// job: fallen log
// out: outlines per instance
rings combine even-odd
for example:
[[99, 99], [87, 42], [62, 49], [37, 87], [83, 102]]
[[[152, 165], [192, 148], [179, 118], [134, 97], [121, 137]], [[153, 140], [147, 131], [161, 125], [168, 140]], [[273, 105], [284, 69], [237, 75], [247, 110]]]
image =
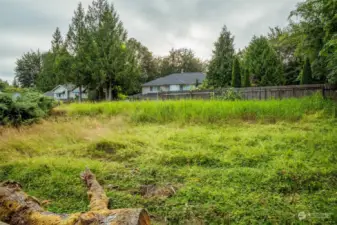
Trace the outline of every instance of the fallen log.
[[82, 213], [69, 214], [56, 214], [44, 211], [37, 199], [29, 196], [22, 191], [21, 185], [15, 182], [6, 182], [0, 185], [0, 225], [1, 221], [10, 225], [150, 225], [150, 219], [148, 213], [143, 209], [118, 209], [112, 210], [108, 209], [108, 198], [100, 184], [98, 183], [94, 174], [88, 169], [80, 175], [86, 185], [88, 190], [87, 192], [90, 203], [90, 211]]

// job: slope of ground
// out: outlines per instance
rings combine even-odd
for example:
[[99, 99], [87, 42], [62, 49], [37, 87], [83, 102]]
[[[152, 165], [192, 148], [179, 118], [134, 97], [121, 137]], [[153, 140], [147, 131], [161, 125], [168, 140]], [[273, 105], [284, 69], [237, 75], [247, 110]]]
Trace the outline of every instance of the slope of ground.
[[337, 198], [336, 194], [337, 178], [337, 129], [335, 119], [323, 116], [318, 110], [316, 113], [302, 116], [300, 120], [290, 122], [282, 121], [264, 122], [233, 120], [216, 123], [134, 123], [121, 116], [113, 117], [101, 116], [57, 117], [20, 130], [7, 128], [1, 130], [0, 143], [0, 181], [11, 179], [21, 182], [26, 192], [44, 201], [49, 211], [58, 212], [67, 212], [86, 211], [88, 206], [85, 188], [77, 176], [86, 167], [91, 168], [107, 191], [112, 208], [137, 207], [147, 208], [156, 224], [245, 224], [302, 224], [297, 215], [302, 211], [306, 214], [305, 223], [333, 224], [336, 214]]

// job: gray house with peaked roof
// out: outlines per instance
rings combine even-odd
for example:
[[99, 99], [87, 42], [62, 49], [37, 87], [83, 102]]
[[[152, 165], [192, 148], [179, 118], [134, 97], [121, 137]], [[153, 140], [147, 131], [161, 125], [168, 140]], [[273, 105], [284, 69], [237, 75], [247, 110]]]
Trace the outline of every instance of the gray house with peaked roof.
[[193, 72], [187, 73], [177, 73], [166, 76], [149, 82], [142, 85], [142, 93], [143, 95], [151, 93], [168, 92], [183, 91], [187, 91], [191, 90], [195, 88], [197, 84], [201, 84], [206, 78], [206, 75], [200, 72]]
[[[55, 87], [52, 91], [45, 93], [45, 95], [52, 93], [54, 99], [57, 100], [65, 100], [63, 101], [72, 100], [78, 98], [79, 94], [79, 88], [72, 84], [63, 84]], [[85, 88], [82, 88], [82, 99], [87, 99], [88, 97], [87, 93]]]

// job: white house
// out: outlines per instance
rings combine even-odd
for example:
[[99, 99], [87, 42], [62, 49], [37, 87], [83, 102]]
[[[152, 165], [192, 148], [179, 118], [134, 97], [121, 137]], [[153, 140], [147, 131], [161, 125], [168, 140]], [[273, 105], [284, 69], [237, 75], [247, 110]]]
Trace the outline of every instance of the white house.
[[[79, 87], [75, 88], [70, 94], [70, 98], [73, 99], [78, 99], [80, 94]], [[82, 99], [88, 99], [88, 95], [86, 87], [85, 89], [83, 86], [81, 91], [82, 93]]]
[[193, 89], [197, 86], [196, 85], [200, 84], [206, 79], [206, 75], [200, 72], [195, 72], [191, 73], [177, 73], [169, 75], [165, 77], [159, 78], [155, 80], [149, 82], [142, 85], [142, 93], [143, 95], [151, 93], [167, 92], [184, 91], [188, 91]]
[[[54, 99], [57, 100], [67, 101], [77, 99], [79, 95], [79, 88], [72, 84], [62, 84], [64, 85], [59, 85], [54, 88], [51, 92], [53, 96]], [[82, 88], [82, 99], [88, 99], [88, 95], [86, 89]], [[50, 96], [50, 92], [46, 92], [45, 95], [49, 94]]]

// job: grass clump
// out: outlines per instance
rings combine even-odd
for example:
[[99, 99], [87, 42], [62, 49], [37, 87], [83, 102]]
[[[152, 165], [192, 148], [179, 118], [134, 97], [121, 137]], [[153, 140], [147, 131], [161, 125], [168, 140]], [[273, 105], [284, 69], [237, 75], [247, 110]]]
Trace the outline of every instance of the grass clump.
[[195, 100], [168, 101], [132, 102], [107, 102], [92, 104], [93, 103], [81, 104], [74, 104], [62, 106], [59, 110], [62, 110], [71, 115], [93, 116], [97, 115], [110, 116], [123, 115], [135, 122], [146, 122], [165, 123], [170, 122], [193, 123], [217, 123], [234, 119], [241, 120], [265, 121], [273, 122], [281, 120], [286, 121], [297, 121], [307, 114], [323, 113], [326, 116], [333, 116], [335, 105], [328, 100], [324, 100], [320, 95], [315, 95], [310, 97], [306, 97], [301, 99], [293, 99], [258, 101], [254, 100], [244, 101], [225, 101], [213, 100], [209, 101]]

